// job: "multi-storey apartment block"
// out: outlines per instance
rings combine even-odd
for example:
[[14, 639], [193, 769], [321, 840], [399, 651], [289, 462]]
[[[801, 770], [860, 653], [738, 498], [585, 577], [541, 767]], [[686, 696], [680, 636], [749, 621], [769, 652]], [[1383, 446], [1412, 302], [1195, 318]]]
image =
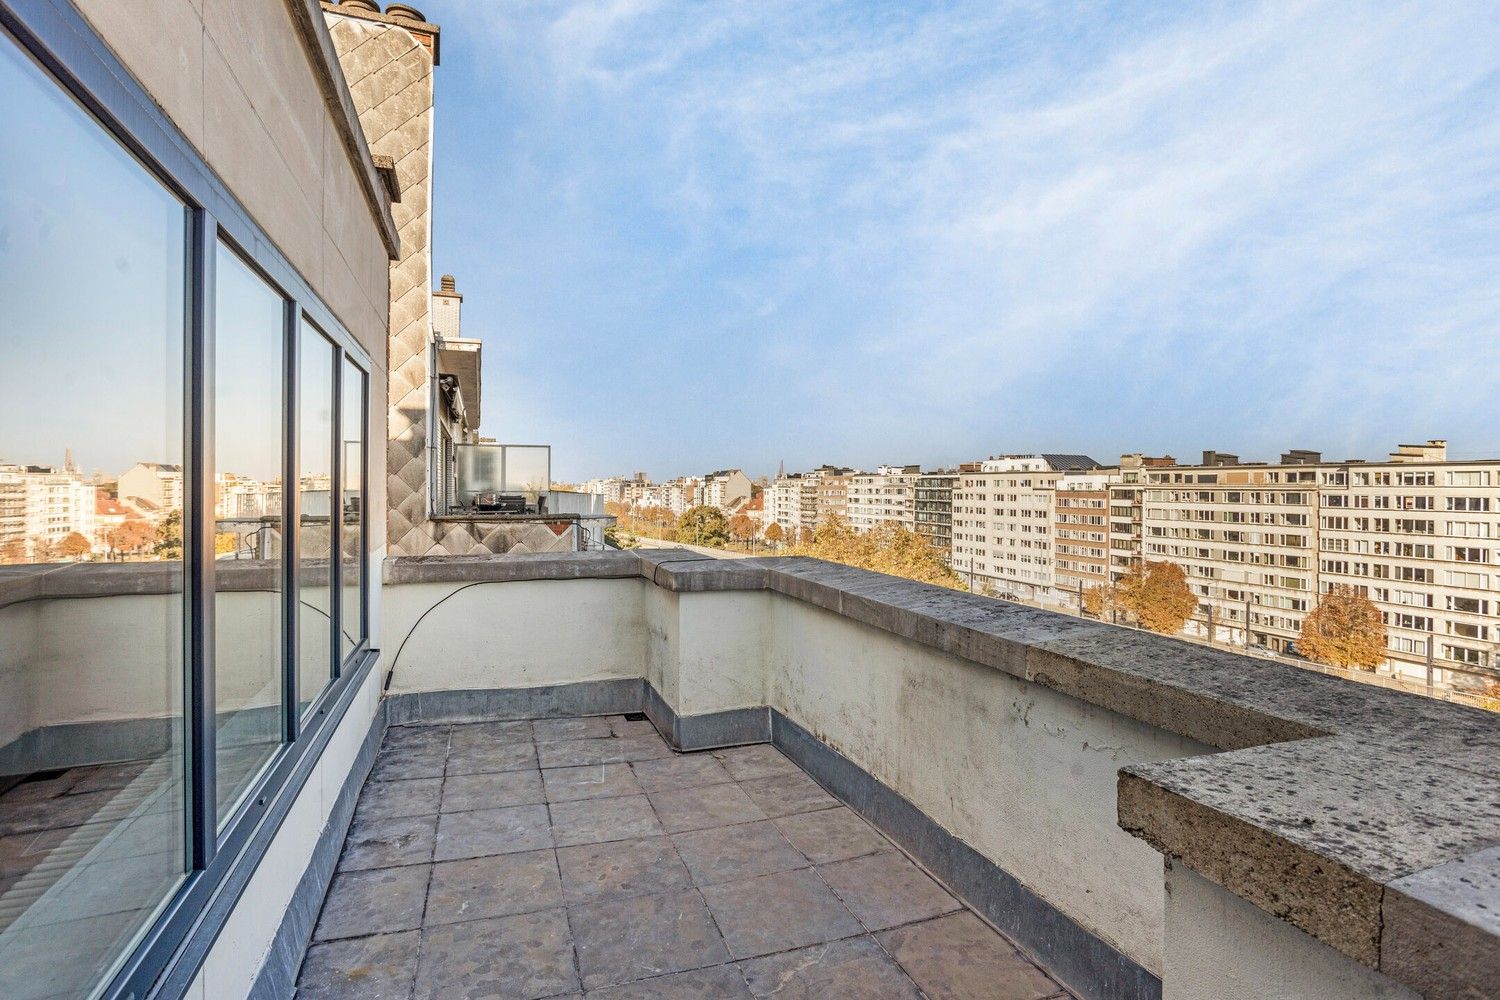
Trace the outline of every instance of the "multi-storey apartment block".
[[1221, 626], [1242, 630], [1248, 621], [1252, 643], [1279, 652], [1291, 652], [1304, 617], [1316, 601], [1316, 469], [1302, 464], [1270, 466], [1240, 465], [1236, 457], [1206, 451], [1203, 466], [1146, 471], [1143, 511], [1143, 555], [1146, 560], [1175, 562], [1186, 571], [1190, 588], [1199, 596], [1205, 631], [1211, 614], [1217, 636]]
[[915, 498], [916, 482], [921, 476], [920, 465], [882, 466], [873, 473], [866, 473], [850, 476], [847, 499], [848, 521], [856, 531], [866, 532], [885, 522], [897, 523], [911, 531], [915, 528]]
[[1500, 494], [1500, 462], [1448, 463], [1443, 442], [1433, 441], [1421, 446], [1402, 446], [1387, 462], [1319, 467], [1318, 578], [1320, 593], [1335, 584], [1346, 584], [1367, 595], [1380, 607], [1387, 629], [1392, 671], [1424, 681], [1431, 662], [1434, 682], [1445, 683], [1486, 675], [1500, 676]]
[[952, 501], [954, 486], [958, 479], [957, 473], [934, 471], [917, 479], [915, 490], [915, 530], [926, 538], [946, 561], [952, 558]]
[[743, 504], [752, 494], [751, 482], [741, 469], [714, 471], [703, 477], [702, 496], [701, 503], [728, 512]]
[[815, 478], [815, 510], [817, 523], [824, 523], [830, 518], [848, 519], [848, 489], [850, 476], [855, 470], [825, 466], [814, 472]]
[[42, 560], [55, 556], [56, 545], [69, 535], [76, 533], [93, 542], [96, 531], [96, 488], [73, 469], [38, 466], [0, 465], [0, 562]]
[[1244, 643], [1247, 618], [1250, 645], [1292, 653], [1306, 615], [1332, 586], [1345, 583], [1371, 598], [1387, 625], [1389, 660], [1385, 670], [1415, 679], [1439, 683], [1471, 684], [1497, 671], [1500, 567], [1494, 540], [1500, 535], [1500, 462], [1448, 463], [1442, 440], [1402, 446], [1384, 462], [1325, 462], [1316, 452], [1288, 452], [1277, 465], [1238, 465], [1232, 456], [1206, 454], [1221, 465], [1146, 471], [1144, 558], [1179, 562], [1201, 600], [1199, 630], [1205, 633], [1211, 610], [1217, 637]]
[[1099, 469], [1101, 465], [1085, 455], [1035, 454], [998, 456], [980, 463], [977, 471], [961, 471], [954, 488], [952, 504], [952, 567], [976, 590], [1003, 597], [1048, 601], [1055, 599], [1052, 526], [1055, 513], [1054, 488], [1065, 472], [1081, 472]]
[[1073, 599], [1081, 606], [1083, 592], [1089, 588], [1106, 585], [1111, 582], [1110, 517], [1111, 488], [1121, 477], [1117, 470], [1094, 473], [1067, 473], [1055, 484], [1053, 539], [1055, 566], [1055, 583], [1060, 600]]
[[1155, 457], [1134, 453], [1122, 455], [1117, 479], [1109, 484], [1110, 498], [1110, 582], [1118, 582], [1140, 561], [1142, 549], [1142, 493], [1144, 486], [1143, 470], [1147, 468], [1165, 468], [1175, 466], [1177, 461], [1171, 456]]

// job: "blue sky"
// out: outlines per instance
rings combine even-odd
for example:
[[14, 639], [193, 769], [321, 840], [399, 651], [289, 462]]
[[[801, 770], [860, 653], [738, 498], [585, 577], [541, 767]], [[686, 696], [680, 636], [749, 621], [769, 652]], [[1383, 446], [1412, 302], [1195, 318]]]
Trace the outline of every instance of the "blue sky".
[[1500, 20], [1489, 3], [1133, 5], [1090, 3], [557, 3], [428, 1], [422, 9], [444, 29], [435, 157], [435, 269], [455, 273], [465, 297], [465, 333], [485, 338], [485, 432], [506, 441], [551, 442], [557, 479], [643, 470], [659, 477], [735, 465], [757, 473], [819, 464], [951, 463], [1001, 451], [1077, 451], [1112, 460], [1123, 450], [1193, 456], [1208, 447], [1266, 459], [1289, 447], [1319, 448], [1332, 457], [1378, 457], [1400, 441], [1445, 435], [1455, 456], [1500, 455]]

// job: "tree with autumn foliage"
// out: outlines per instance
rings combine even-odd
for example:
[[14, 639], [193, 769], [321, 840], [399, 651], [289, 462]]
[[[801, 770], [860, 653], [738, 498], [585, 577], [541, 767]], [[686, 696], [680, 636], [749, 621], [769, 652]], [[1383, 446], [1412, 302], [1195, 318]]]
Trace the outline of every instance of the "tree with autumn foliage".
[[93, 546], [85, 536], [78, 532], [74, 531], [63, 537], [58, 544], [57, 552], [66, 558], [79, 559], [92, 553]]
[[785, 534], [780, 524], [776, 522], [772, 522], [767, 527], [764, 533], [765, 539], [774, 546], [784, 541]]
[[1197, 607], [1199, 601], [1188, 586], [1185, 571], [1178, 564], [1162, 561], [1146, 561], [1132, 566], [1125, 576], [1112, 588], [1119, 606], [1130, 614], [1141, 627], [1163, 634], [1179, 634]]
[[743, 513], [737, 513], [728, 520], [728, 528], [731, 535], [734, 539], [742, 543], [749, 543], [756, 536], [756, 524], [749, 516]]
[[1120, 609], [1119, 593], [1113, 585], [1097, 585], [1085, 589], [1083, 593], [1083, 609], [1090, 616], [1101, 619], [1109, 615], [1114, 611]]
[[106, 537], [107, 543], [112, 550], [119, 553], [132, 553], [140, 551], [157, 540], [157, 531], [149, 522], [142, 518], [129, 518], [112, 529]]
[[1355, 668], [1372, 671], [1386, 659], [1386, 628], [1378, 609], [1370, 599], [1350, 586], [1341, 584], [1332, 586], [1303, 622], [1300, 636], [1295, 644], [1299, 653], [1316, 662], [1350, 669]]
[[959, 577], [943, 561], [926, 538], [895, 523], [885, 522], [868, 532], [857, 532], [842, 518], [833, 515], [811, 531], [811, 536], [792, 548], [792, 554], [803, 555], [960, 590], [965, 589]]

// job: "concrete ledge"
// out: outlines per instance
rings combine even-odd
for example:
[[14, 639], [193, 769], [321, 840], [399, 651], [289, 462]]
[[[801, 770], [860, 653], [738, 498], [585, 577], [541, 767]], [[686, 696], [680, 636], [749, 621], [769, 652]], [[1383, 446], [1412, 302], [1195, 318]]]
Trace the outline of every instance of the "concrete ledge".
[[[1364, 964], [1412, 985], [1446, 982], [1460, 995], [1493, 995], [1482, 972], [1500, 963], [1500, 936], [1456, 895], [1413, 881], [1408, 894], [1394, 884], [1500, 844], [1500, 715], [1215, 649], [810, 559], [777, 557], [721, 561], [678, 549], [480, 560], [478, 568], [426, 559], [426, 569], [394, 569], [389, 582], [640, 577], [670, 592], [770, 591], [1227, 752], [1127, 768], [1120, 776], [1117, 816], [1121, 827], [1239, 896]], [[1439, 963], [1402, 906], [1428, 908], [1427, 925], [1474, 930], [1471, 961]], [[1393, 923], [1385, 925], [1385, 899], [1392, 890], [1391, 907]]]
[[1494, 846], [1394, 881], [1387, 886], [1383, 901], [1383, 934], [1380, 971], [1409, 985], [1428, 998], [1464, 997], [1473, 998], [1500, 996], [1500, 949], [1495, 946], [1500, 930], [1500, 846]]
[[439, 691], [395, 695], [386, 699], [389, 724], [396, 725], [437, 722], [456, 722], [622, 714], [642, 711], [645, 702], [644, 681], [637, 678], [601, 680], [531, 688]]
[[636, 578], [641, 576], [640, 565], [631, 553], [605, 552], [538, 554], [499, 557], [493, 556], [393, 557], [384, 560], [384, 582], [388, 585], [431, 583], [519, 582], [519, 581]]
[[827, 789], [881, 830], [989, 921], [1029, 951], [1033, 957], [1074, 992], [1091, 1000], [1159, 1000], [1163, 992], [1160, 980], [1036, 895], [1004, 870], [941, 827], [917, 807], [780, 712], [771, 711], [772, 742]]

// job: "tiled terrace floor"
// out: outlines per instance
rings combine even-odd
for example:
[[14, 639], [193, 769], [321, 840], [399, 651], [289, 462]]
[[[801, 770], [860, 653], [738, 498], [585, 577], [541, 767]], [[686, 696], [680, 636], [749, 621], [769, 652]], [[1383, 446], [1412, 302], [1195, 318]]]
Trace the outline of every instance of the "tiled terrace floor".
[[608, 717], [391, 728], [366, 786], [299, 977], [298, 998], [597, 998], [605, 1000], [752, 998], [1011, 1000], [1068, 997], [1060, 986], [774, 748], [762, 746], [676, 755], [646, 721]]

